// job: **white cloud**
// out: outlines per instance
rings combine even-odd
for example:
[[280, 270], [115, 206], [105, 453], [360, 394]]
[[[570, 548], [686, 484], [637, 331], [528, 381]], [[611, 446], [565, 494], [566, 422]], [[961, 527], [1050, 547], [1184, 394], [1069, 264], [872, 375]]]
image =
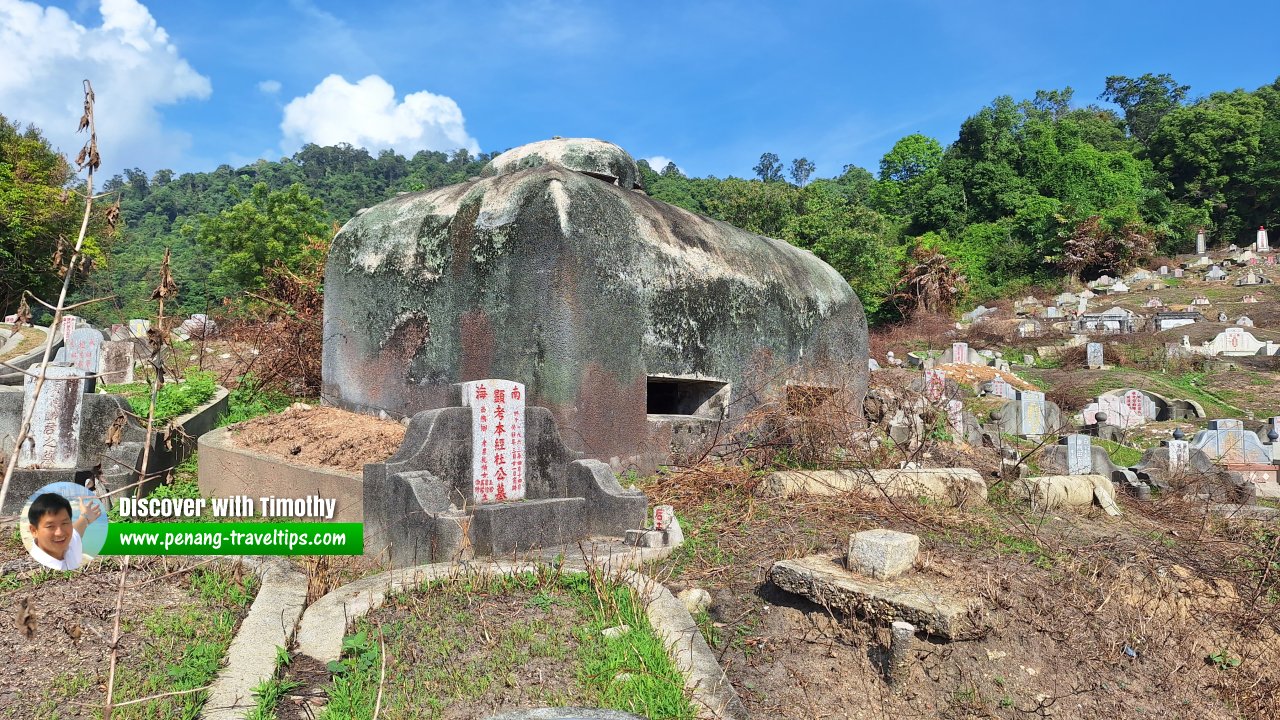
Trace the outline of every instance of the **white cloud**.
[[[668, 163], [672, 162], [671, 159], [665, 156], [655, 155], [644, 159], [655, 172], [661, 173], [666, 167]], [[678, 165], [676, 169], [680, 169]]]
[[211, 94], [211, 83], [183, 59], [163, 28], [159, 27], [147, 8], [135, 0], [100, 0], [101, 26], [87, 27], [75, 22], [64, 10], [21, 0], [0, 0], [0, 81], [0, 109], [11, 121], [36, 124], [57, 148], [74, 157], [85, 138], [75, 132], [82, 105], [82, 78], [92, 81], [96, 98], [96, 124], [104, 175], [131, 166], [154, 168], [174, 165], [190, 142], [190, 135], [164, 128], [157, 107], [189, 99], [205, 99]]
[[266, 94], [273, 95], [279, 92], [282, 88], [281, 82], [276, 80], [269, 79], [258, 82], [256, 86], [259, 91]]
[[377, 75], [370, 75], [353, 84], [336, 73], [325, 78], [308, 94], [294, 99], [286, 105], [281, 126], [284, 136], [283, 145], [288, 152], [305, 143], [330, 145], [344, 142], [373, 151], [390, 148], [407, 155], [423, 150], [449, 151], [464, 148], [473, 153], [479, 153], [479, 144], [466, 131], [464, 117], [456, 102], [449, 97], [421, 91], [406, 95], [397, 103], [394, 87]]

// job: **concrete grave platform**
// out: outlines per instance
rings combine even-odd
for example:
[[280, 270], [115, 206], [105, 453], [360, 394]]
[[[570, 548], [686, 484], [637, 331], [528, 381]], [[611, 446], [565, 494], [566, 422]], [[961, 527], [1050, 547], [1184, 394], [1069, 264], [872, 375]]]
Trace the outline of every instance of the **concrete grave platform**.
[[820, 605], [886, 626], [895, 621], [906, 621], [927, 633], [950, 641], [976, 638], [987, 630], [982, 603], [978, 599], [963, 596], [932, 587], [930, 582], [919, 578], [880, 581], [854, 574], [845, 569], [837, 556], [815, 555], [793, 560], [784, 560], [774, 563], [769, 573], [769, 580], [779, 588], [807, 598]]
[[199, 457], [198, 482], [202, 494], [217, 497], [244, 495], [251, 496], [302, 497], [313, 495], [335, 500], [335, 522], [363, 522], [363, 480], [360, 473], [300, 464], [280, 456], [265, 453], [236, 445], [230, 437], [231, 427], [224, 427], [202, 434], [198, 440]]

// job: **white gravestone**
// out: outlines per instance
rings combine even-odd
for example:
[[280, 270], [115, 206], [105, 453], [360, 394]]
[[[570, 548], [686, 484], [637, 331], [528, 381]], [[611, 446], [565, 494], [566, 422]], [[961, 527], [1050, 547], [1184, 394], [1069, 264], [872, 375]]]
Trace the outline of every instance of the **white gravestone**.
[[963, 402], [957, 399], [948, 401], [947, 406], [948, 424], [949, 432], [956, 441], [960, 442], [964, 440], [964, 407]]
[[969, 349], [967, 343], [961, 342], [952, 343], [952, 363], [957, 364], [968, 364]]
[[654, 507], [653, 516], [653, 526], [655, 530], [664, 531], [670, 528], [674, 517], [674, 508], [670, 505], [659, 505]]
[[79, 319], [77, 316], [71, 315], [63, 315], [61, 318], [60, 331], [62, 336], [65, 341], [77, 327]]
[[1002, 375], [997, 374], [991, 382], [989, 386], [991, 395], [996, 397], [1007, 398], [1011, 398], [1011, 387]]
[[1200, 255], [1204, 255], [1206, 251], [1206, 239], [1204, 231], [1198, 231], [1196, 238], [1196, 254]]
[[464, 406], [472, 408], [472, 442], [473, 446], [472, 481], [475, 501], [482, 504], [523, 499], [525, 495], [525, 449], [524, 436], [525, 390], [522, 384], [505, 380], [490, 379], [462, 383], [462, 401]]
[[1171, 439], [1167, 442], [1169, 467], [1170, 471], [1177, 472], [1185, 471], [1189, 464], [1189, 459], [1190, 443], [1186, 440]]
[[1260, 226], [1256, 236], [1256, 250], [1260, 252], [1270, 252], [1268, 236], [1265, 227]]
[[[31, 416], [30, 431], [18, 453], [18, 468], [75, 469], [78, 454], [83, 385], [82, 372], [68, 365], [43, 365], [46, 379], [39, 396], [35, 395], [36, 378], [29, 376], [25, 378], [23, 409], [24, 414], [34, 405]], [[41, 366], [37, 365], [29, 369], [33, 372], [39, 372]]]
[[1062, 442], [1066, 447], [1067, 475], [1084, 475], [1092, 473], [1092, 457], [1091, 440], [1088, 435], [1073, 434], [1065, 437]]
[[4, 322], [7, 324], [16, 324], [18, 320], [18, 314], [5, 315]]
[[1184, 274], [1184, 270], [1181, 268], [1174, 268], [1173, 274], [1175, 278], [1183, 278]]
[[1087, 365], [1089, 369], [1101, 369], [1104, 365], [1104, 349], [1101, 343], [1092, 342], [1087, 344]]
[[940, 369], [924, 369], [924, 374], [925, 396], [931, 402], [938, 402], [943, 398], [945, 391], [946, 373]]
[[148, 319], [130, 319], [128, 325], [129, 332], [132, 337], [140, 339], [145, 339], [152, 322]]

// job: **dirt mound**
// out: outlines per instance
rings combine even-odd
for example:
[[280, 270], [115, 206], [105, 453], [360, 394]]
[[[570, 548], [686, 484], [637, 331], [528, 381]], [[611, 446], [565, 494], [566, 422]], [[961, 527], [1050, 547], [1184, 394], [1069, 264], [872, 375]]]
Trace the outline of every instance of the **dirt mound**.
[[296, 406], [282, 413], [255, 418], [233, 427], [230, 436], [236, 444], [249, 449], [281, 456], [300, 463], [360, 473], [366, 463], [383, 462], [397, 451], [403, 440], [406, 428], [399, 423], [329, 407]]

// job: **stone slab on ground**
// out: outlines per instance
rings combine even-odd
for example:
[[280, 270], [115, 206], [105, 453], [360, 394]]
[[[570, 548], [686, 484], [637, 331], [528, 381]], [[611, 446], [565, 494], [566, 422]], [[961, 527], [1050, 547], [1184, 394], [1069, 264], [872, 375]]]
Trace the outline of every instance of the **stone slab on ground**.
[[841, 566], [838, 558], [827, 555], [815, 555], [792, 560], [784, 560], [774, 563], [769, 573], [769, 580], [782, 589], [807, 598], [814, 602], [850, 615], [858, 615], [878, 624], [888, 625], [894, 621], [905, 621], [930, 634], [950, 641], [974, 638], [986, 631], [982, 603], [975, 598], [965, 597], [930, 587], [928, 579], [914, 577], [907, 581], [881, 581], [854, 575]]
[[896, 498], [925, 497], [958, 507], [985, 503], [987, 498], [987, 486], [980, 473], [970, 468], [943, 468], [939, 469], [904, 470], [893, 469], [865, 470], [786, 471], [771, 473], [760, 486], [759, 494], [788, 497], [801, 494], [824, 496], [852, 493], [871, 499], [890, 497]]
[[851, 534], [846, 557], [846, 566], [849, 570], [881, 580], [893, 579], [911, 570], [919, 550], [919, 538], [915, 535], [881, 528]]
[[1021, 478], [1013, 486], [1015, 493], [1021, 498], [1030, 502], [1035, 510], [1052, 509], [1075, 506], [1088, 507], [1096, 501], [1107, 514], [1117, 516], [1121, 514], [1115, 502], [1115, 487], [1109, 478], [1095, 474], [1086, 475], [1058, 475]]

